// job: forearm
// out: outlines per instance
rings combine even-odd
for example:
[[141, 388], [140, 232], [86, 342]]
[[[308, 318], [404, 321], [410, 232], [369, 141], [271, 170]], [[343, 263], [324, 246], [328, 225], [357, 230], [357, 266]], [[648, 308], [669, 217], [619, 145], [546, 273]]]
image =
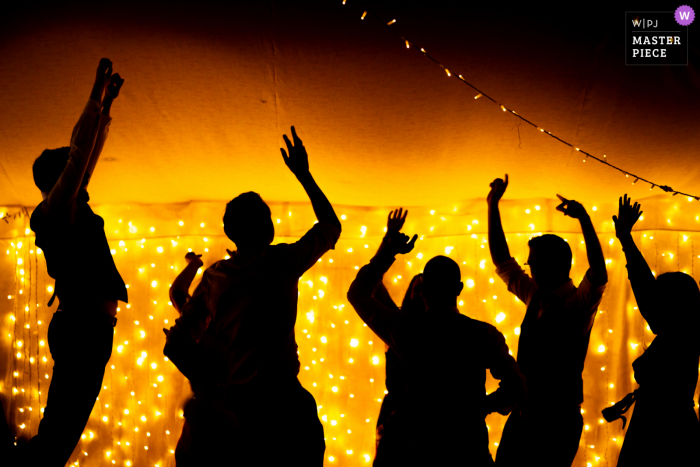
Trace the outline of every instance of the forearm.
[[392, 334], [393, 325], [402, 313], [396, 309], [386, 307], [373, 297], [364, 293], [358, 293], [359, 289], [355, 288], [348, 292], [347, 298], [362, 321], [386, 344], [390, 346], [394, 345]]
[[102, 101], [104, 89], [104, 83], [100, 83], [96, 80], [91, 91], [90, 98], [91, 99], [93, 100], [101, 103]]
[[49, 194], [47, 203], [50, 211], [62, 210], [70, 206], [75, 199], [90, 161], [90, 156], [94, 147], [99, 129], [99, 119], [100, 103], [90, 99], [87, 104], [72, 133], [70, 145], [69, 159], [62, 173]]
[[190, 262], [176, 278], [173, 282], [170, 289], [170, 296], [174, 307], [175, 307], [179, 312], [189, 296], [189, 289], [197, 273], [199, 267], [198, 263]]
[[620, 239], [627, 262], [628, 275], [638, 308], [643, 317], [647, 320], [652, 329], [655, 333], [659, 331], [656, 318], [659, 308], [657, 303], [656, 280], [646, 261], [630, 235]]
[[105, 113], [105, 109], [104, 106], [99, 119], [99, 127], [97, 136], [90, 158], [87, 168], [86, 168], [81, 187], [86, 188], [89, 183], [102, 151], [109, 133], [109, 129], [111, 122], [111, 118], [108, 113]]
[[631, 235], [619, 239], [625, 255], [628, 267], [633, 269], [630, 273], [631, 278], [645, 278], [648, 280], [655, 280], [651, 270], [648, 265], [641, 252], [636, 245]]
[[519, 377], [514, 377], [509, 380], [502, 381], [499, 389], [490, 394], [486, 398], [486, 406], [489, 413], [497, 412], [506, 408], [511, 407], [521, 402], [524, 398], [526, 394], [525, 379], [521, 376]]
[[588, 261], [592, 273], [599, 282], [607, 279], [607, 274], [605, 260], [600, 242], [592, 223], [591, 218], [587, 215], [579, 219], [586, 247]]
[[370, 263], [362, 267], [348, 290], [348, 298], [355, 297], [371, 298], [386, 272], [393, 263], [394, 258], [389, 255], [382, 253], [381, 250], [370, 260]]
[[348, 300], [355, 309], [361, 319], [371, 327], [371, 324], [374, 320], [376, 311], [382, 309], [390, 309], [379, 302], [374, 294], [384, 275], [394, 261], [393, 257], [380, 252], [372, 258], [369, 264], [362, 267], [349, 289], [347, 295]]
[[488, 210], [488, 240], [490, 253], [495, 266], [499, 266], [511, 257], [502, 224], [498, 204], [492, 205], [490, 203]]
[[102, 103], [102, 114], [107, 116], [111, 115], [110, 114], [111, 107], [113, 103], [113, 98], [107, 95]]
[[341, 224], [331, 204], [310, 173], [297, 176], [297, 178], [305, 190], [309, 198], [316, 216], [319, 222], [327, 222], [332, 223], [342, 230]]

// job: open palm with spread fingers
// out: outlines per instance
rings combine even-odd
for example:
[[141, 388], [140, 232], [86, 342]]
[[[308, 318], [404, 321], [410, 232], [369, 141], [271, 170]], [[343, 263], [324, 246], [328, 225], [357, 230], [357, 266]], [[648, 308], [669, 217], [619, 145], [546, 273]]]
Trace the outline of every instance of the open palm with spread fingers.
[[621, 239], [631, 237], [631, 231], [634, 225], [643, 213], [641, 210], [641, 205], [636, 202], [632, 205], [631, 200], [625, 193], [624, 197], [619, 198], [618, 216], [613, 216], [616, 232], [616, 238]]
[[406, 217], [408, 213], [408, 210], [404, 211], [401, 207], [397, 210], [390, 211], [387, 222], [387, 236], [394, 232], [399, 232], [403, 226], [405, 222]]

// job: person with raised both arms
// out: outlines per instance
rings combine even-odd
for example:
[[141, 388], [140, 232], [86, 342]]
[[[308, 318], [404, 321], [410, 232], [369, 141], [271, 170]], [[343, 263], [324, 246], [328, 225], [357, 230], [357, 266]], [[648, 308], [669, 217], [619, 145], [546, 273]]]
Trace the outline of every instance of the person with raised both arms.
[[127, 302], [127, 290], [113, 260], [104, 230], [104, 220], [90, 209], [87, 187], [106, 140], [111, 122], [110, 109], [124, 82], [118, 74], [112, 74], [112, 62], [105, 58], [100, 60], [90, 98], [73, 130], [69, 147], [44, 150], [33, 165], [34, 180], [44, 200], [32, 212], [30, 225], [36, 236], [36, 245], [44, 252], [49, 275], [56, 280], [54, 295], [48, 303], [50, 307], [56, 296], [60, 301], [48, 328], [48, 342], [54, 366], [45, 409], [36, 436], [10, 450], [10, 465], [15, 465], [38, 467], [63, 467], [69, 459], [82, 434], [101, 389], [106, 365], [111, 356], [118, 301]]
[[577, 288], [569, 277], [572, 261], [572, 253], [569, 244], [559, 236], [549, 234], [532, 237], [528, 243], [530, 249], [527, 264], [530, 268], [531, 276], [527, 275], [510, 254], [500, 217], [499, 202], [508, 187], [508, 174], [504, 180], [499, 178], [490, 183], [491, 190], [488, 196], [488, 240], [491, 256], [498, 275], [517, 298], [525, 304], [526, 310], [519, 339], [517, 361], [527, 383], [528, 395], [522, 403], [514, 407], [506, 423], [496, 457], [496, 466], [533, 465], [559, 467], [570, 466], [576, 456], [583, 427], [581, 408], [583, 400], [583, 386], [582, 373], [593, 324], [607, 281], [607, 272], [601, 246], [589, 216], [581, 203], [558, 196], [562, 202], [556, 209], [579, 221], [586, 246], [589, 268]]
[[[526, 393], [524, 380], [502, 334], [492, 325], [461, 315], [457, 307], [457, 299], [463, 288], [459, 266], [449, 257], [437, 256], [427, 262], [422, 276], [423, 298], [426, 309], [408, 313], [386, 305], [377, 299], [375, 292], [383, 277], [393, 263], [397, 254], [406, 254], [413, 249], [417, 236], [410, 240], [408, 236], [394, 231], [386, 237], [371, 262], [360, 269], [347, 294], [349, 301], [361, 318], [400, 358], [406, 381], [406, 393], [401, 408], [392, 416], [393, 436], [392, 463], [383, 461], [379, 450], [376, 461], [384, 465], [461, 465], [486, 466], [494, 464], [490, 453], [485, 417], [492, 412], [504, 412], [507, 407], [517, 404]], [[494, 378], [501, 380], [499, 389], [487, 396], [485, 389], [486, 370], [490, 370]]]

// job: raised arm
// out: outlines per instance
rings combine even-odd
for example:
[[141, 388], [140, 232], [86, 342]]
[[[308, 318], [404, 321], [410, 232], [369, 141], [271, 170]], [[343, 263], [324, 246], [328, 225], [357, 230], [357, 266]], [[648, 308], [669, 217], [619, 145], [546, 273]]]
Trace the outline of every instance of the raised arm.
[[305, 148], [302, 142], [296, 133], [294, 126], [291, 129], [293, 144], [286, 135], [283, 135], [289, 154], [281, 147], [281, 151], [284, 161], [287, 166], [297, 178], [305, 190], [308, 195], [314, 211], [319, 222], [327, 222], [335, 225], [341, 230], [341, 224], [332, 206], [313, 178], [309, 169], [308, 156]]
[[99, 127], [102, 93], [111, 76], [112, 68], [111, 60], [102, 58], [98, 66], [95, 81], [90, 98], [79, 120], [73, 130], [70, 146], [69, 158], [61, 175], [50, 192], [47, 196], [47, 206], [50, 212], [64, 211], [73, 205], [85, 175], [95, 143]]
[[511, 257], [502, 225], [499, 208], [499, 202], [505, 192], [508, 185], [508, 174], [505, 174], [505, 181], [499, 178], [494, 180], [490, 185], [491, 189], [487, 198], [488, 206], [488, 240], [491, 257], [494, 264], [497, 268], [507, 261]]
[[171, 285], [169, 293], [173, 307], [182, 313], [182, 307], [190, 297], [189, 290], [199, 268], [203, 266], [201, 258], [202, 254], [198, 255], [192, 252], [188, 252], [185, 257], [187, 264], [180, 274], [176, 278]]
[[656, 317], [659, 311], [656, 279], [641, 253], [634, 242], [631, 233], [633, 226], [642, 214], [641, 207], [638, 203], [631, 204], [631, 199], [625, 195], [619, 199], [619, 208], [617, 216], [613, 216], [617, 236], [624, 251], [627, 262], [628, 276], [640, 312], [655, 334], [659, 332], [659, 321]]
[[412, 250], [417, 239], [417, 235], [410, 240], [408, 236], [398, 232], [386, 240], [369, 263], [361, 268], [356, 278], [351, 285], [347, 295], [348, 300], [361, 318], [383, 341], [395, 350], [392, 335], [392, 326], [403, 314], [396, 309], [386, 306], [374, 297], [374, 293], [383, 276], [393, 263], [397, 253], [405, 254]]
[[573, 200], [569, 200], [557, 194], [562, 203], [555, 208], [566, 215], [578, 220], [580, 223], [585, 242], [590, 271], [591, 275], [590, 280], [596, 284], [603, 284], [607, 283], [607, 273], [604, 256], [602, 250], [599, 239], [596, 233], [590, 218], [583, 205]]
[[[117, 73], [110, 77], [109, 83], [106, 87], [104, 100], [102, 102], [102, 110], [99, 122], [99, 127], [97, 136], [81, 186], [82, 188], [86, 188], [91, 178], [107, 138], [111, 121], [110, 113], [113, 102], [118, 96], [124, 81]], [[93, 94], [96, 92], [93, 88]]]
[[[388, 214], [386, 233], [382, 242], [379, 247], [381, 250], [384, 240], [400, 231], [404, 225], [408, 210], [403, 211], [402, 207], [397, 210], [393, 210]], [[398, 306], [396, 305], [382, 281], [380, 281], [374, 293], [374, 297], [381, 303], [387, 307], [398, 310]]]

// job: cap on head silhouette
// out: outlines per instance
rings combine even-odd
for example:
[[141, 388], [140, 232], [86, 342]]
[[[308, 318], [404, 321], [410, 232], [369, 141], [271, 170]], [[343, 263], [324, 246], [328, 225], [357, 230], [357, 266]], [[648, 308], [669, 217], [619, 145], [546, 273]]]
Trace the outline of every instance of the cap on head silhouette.
[[49, 193], [62, 174], [69, 158], [70, 147], [63, 147], [61, 148], [44, 150], [40, 156], [35, 161], [33, 165], [33, 175], [36, 186], [43, 192]]

